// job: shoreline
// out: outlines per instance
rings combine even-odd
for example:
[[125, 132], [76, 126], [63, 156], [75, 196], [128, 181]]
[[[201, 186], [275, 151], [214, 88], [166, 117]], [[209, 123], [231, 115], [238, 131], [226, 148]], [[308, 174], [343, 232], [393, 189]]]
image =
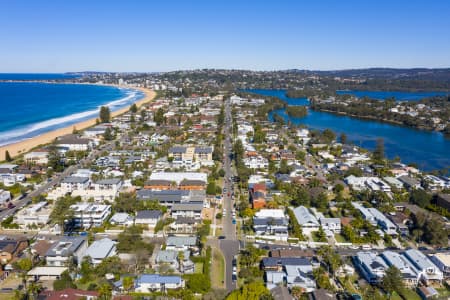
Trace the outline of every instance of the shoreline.
[[[8, 151], [11, 157], [15, 157], [28, 152], [33, 149], [41, 145], [49, 144], [58, 137], [72, 133], [74, 128], [77, 130], [83, 130], [96, 125], [96, 117], [88, 120], [79, 122], [68, 126], [44, 133], [26, 140], [6, 145], [0, 146], [0, 161], [5, 161], [5, 151]], [[133, 103], [139, 108], [145, 104], [153, 100], [156, 96], [156, 92], [147, 88], [135, 87], [126, 87], [115, 85], [111, 85], [103, 84], [106, 86], [113, 86], [117, 88], [128, 88], [142, 91], [146, 95], [141, 99]], [[127, 112], [132, 104], [131, 105], [110, 113], [112, 118], [116, 117]]]

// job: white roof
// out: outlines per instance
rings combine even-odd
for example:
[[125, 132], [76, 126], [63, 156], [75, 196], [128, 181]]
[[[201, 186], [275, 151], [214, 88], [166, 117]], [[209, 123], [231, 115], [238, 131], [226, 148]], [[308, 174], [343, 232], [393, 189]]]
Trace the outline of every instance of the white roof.
[[89, 256], [94, 259], [102, 259], [108, 257], [115, 246], [116, 242], [113, 241], [107, 238], [106, 238], [99, 240], [92, 243], [86, 251], [84, 256]]
[[69, 268], [66, 267], [35, 267], [26, 274], [29, 276], [59, 276], [65, 271]]
[[155, 172], [150, 175], [150, 180], [165, 180], [174, 181], [178, 184], [182, 181], [186, 179], [187, 180], [198, 180], [202, 181], [206, 183], [207, 181], [207, 175], [206, 173], [198, 172]]
[[256, 213], [255, 216], [255, 217], [260, 218], [283, 218], [285, 217], [284, 210], [280, 209], [262, 209]]

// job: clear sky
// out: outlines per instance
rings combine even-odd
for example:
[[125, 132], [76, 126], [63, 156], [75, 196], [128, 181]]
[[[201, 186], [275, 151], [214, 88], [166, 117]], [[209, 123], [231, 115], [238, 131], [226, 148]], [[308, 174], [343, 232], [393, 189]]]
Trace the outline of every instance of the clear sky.
[[0, 0], [0, 72], [57, 72], [90, 70], [107, 71], [164, 71], [182, 69], [213, 68], [230, 68], [268, 70], [297, 68], [321, 70], [372, 67], [450, 67], [450, 0], [367, 0], [292, 1], [210, 0], [157, 1], [107, 0], [46, 1]]

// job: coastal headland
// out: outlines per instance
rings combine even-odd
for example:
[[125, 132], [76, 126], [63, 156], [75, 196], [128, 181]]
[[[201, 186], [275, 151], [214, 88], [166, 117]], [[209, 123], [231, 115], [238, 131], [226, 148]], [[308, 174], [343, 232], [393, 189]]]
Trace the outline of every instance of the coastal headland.
[[[5, 160], [5, 152], [8, 151], [11, 156], [14, 157], [23, 154], [40, 145], [44, 145], [52, 142], [56, 138], [68, 134], [72, 133], [74, 128], [78, 130], [82, 130], [92, 126], [96, 125], [96, 117], [88, 120], [84, 121], [62, 128], [39, 135], [32, 138], [15, 143], [6, 145], [0, 147], [0, 161]], [[135, 89], [142, 91], [145, 95], [145, 97], [134, 103], [139, 107], [151, 101], [155, 98], [156, 94], [154, 91], [149, 89], [136, 87]], [[115, 117], [124, 113], [128, 111], [130, 107], [125, 107], [119, 110], [111, 112], [111, 116]]]

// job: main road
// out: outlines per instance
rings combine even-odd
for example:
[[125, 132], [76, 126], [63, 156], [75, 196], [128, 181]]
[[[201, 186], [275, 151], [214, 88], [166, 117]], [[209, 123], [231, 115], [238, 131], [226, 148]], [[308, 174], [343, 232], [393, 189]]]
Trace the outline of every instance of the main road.
[[225, 191], [223, 194], [223, 207], [226, 211], [226, 215], [222, 219], [222, 230], [224, 238], [219, 241], [219, 245], [225, 259], [225, 283], [227, 291], [233, 291], [236, 287], [236, 282], [233, 278], [233, 260], [239, 251], [239, 244], [236, 233], [236, 226], [233, 222], [233, 217], [232, 213], [233, 209], [233, 184], [231, 179], [232, 175], [231, 166], [232, 140], [231, 109], [230, 104], [230, 100], [226, 99], [224, 104], [225, 108], [225, 125], [223, 129], [224, 135], [224, 172], [225, 170], [224, 185]]

